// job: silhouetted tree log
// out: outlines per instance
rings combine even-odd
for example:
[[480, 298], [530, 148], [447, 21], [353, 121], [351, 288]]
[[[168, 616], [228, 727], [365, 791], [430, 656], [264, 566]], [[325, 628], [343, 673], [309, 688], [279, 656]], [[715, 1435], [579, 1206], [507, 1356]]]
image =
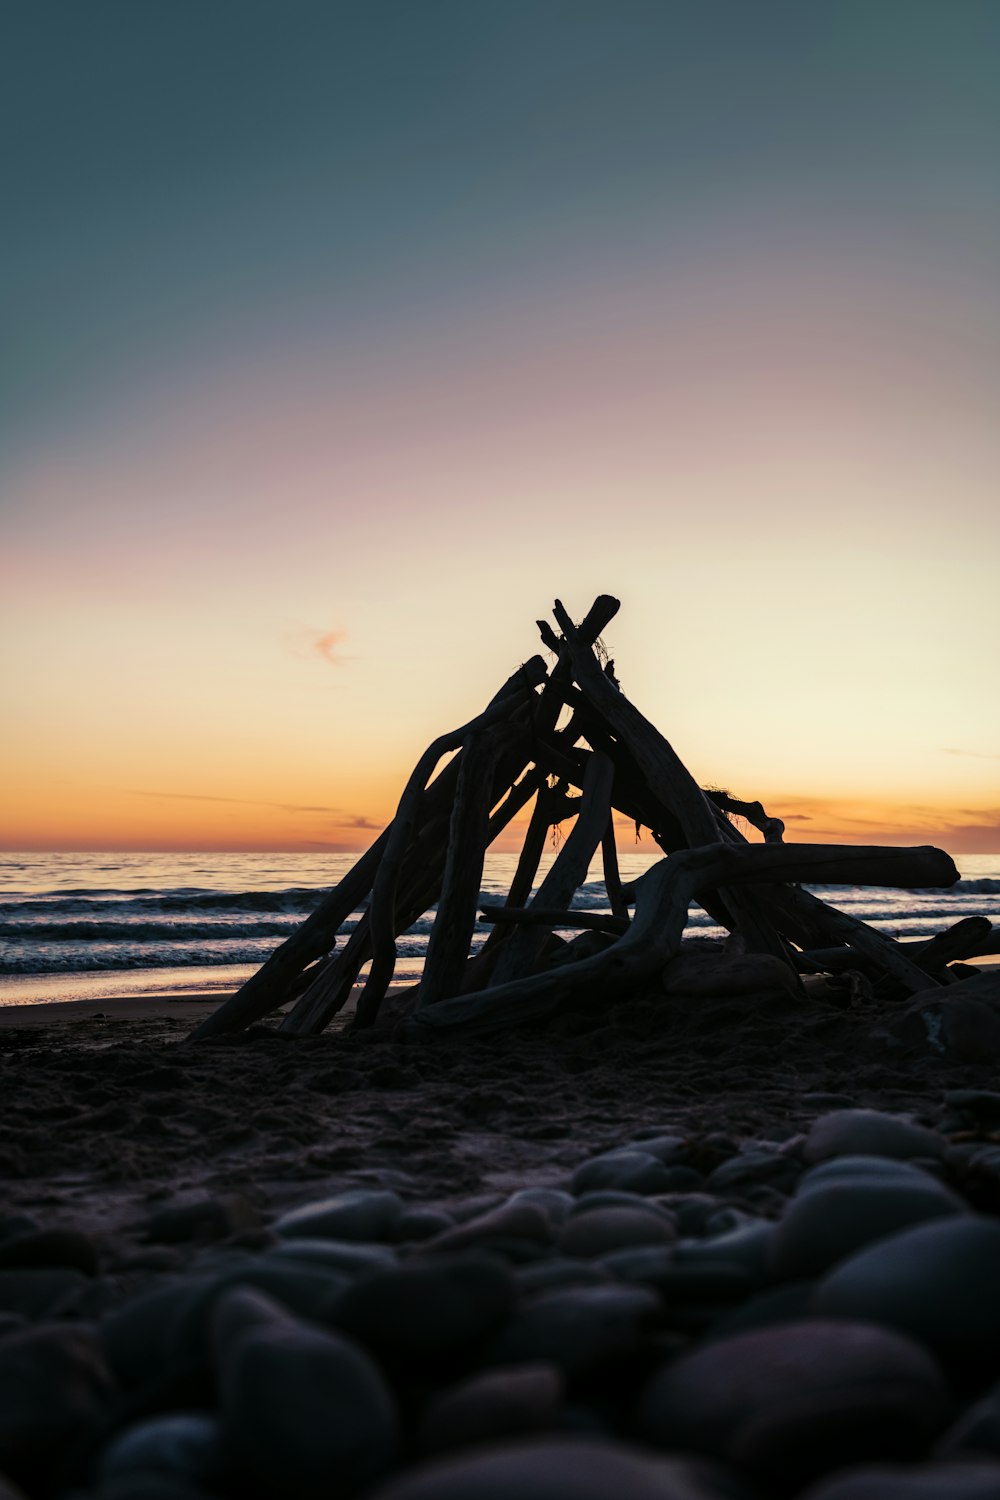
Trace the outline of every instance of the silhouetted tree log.
[[[599, 665], [591, 648], [582, 641], [563, 605], [557, 599], [553, 611], [563, 635], [562, 647], [571, 663], [574, 680], [594, 711], [627, 747], [651, 792], [663, 806], [672, 808], [682, 828], [689, 847], [704, 846], [718, 837], [715, 810], [671, 745], [625, 696]], [[727, 925], [742, 932], [748, 951], [768, 952], [789, 964], [787, 950], [770, 922], [762, 918], [739, 893], [718, 893], [733, 916]]]
[[690, 902], [701, 888], [751, 882], [787, 880], [914, 887], [947, 887], [959, 878], [951, 858], [933, 847], [901, 849], [815, 845], [713, 845], [679, 852], [658, 863], [635, 883], [635, 916], [627, 932], [605, 951], [578, 963], [485, 990], [479, 994], [445, 1000], [420, 1012], [410, 1024], [416, 1036], [425, 1028], [458, 1028], [489, 1030], [546, 1018], [561, 1004], [582, 1005], [625, 996], [647, 985], [679, 951]]
[[549, 929], [555, 928], [589, 930], [621, 935], [628, 930], [629, 919], [606, 914], [567, 909], [530, 907], [518, 908], [487, 905], [480, 908], [480, 917], [483, 922], [500, 925], [539, 926]]
[[[995, 937], [989, 919], [977, 916], [963, 919], [929, 939], [903, 941], [896, 944], [904, 957], [912, 962], [927, 975], [938, 978], [950, 963], [1000, 951], [1000, 937]], [[845, 943], [840, 946], [806, 950], [800, 956], [807, 972], [823, 971], [836, 974], [854, 966], [874, 977], [881, 972], [880, 964]]]
[[[540, 886], [530, 907], [563, 909], [584, 881], [610, 815], [610, 795], [613, 778], [613, 765], [607, 757], [595, 752], [589, 763], [575, 824]], [[545, 938], [544, 928], [520, 928], [504, 945], [490, 980], [491, 985], [501, 985], [527, 972], [540, 954]]]
[[609, 816], [608, 822], [602, 840], [602, 857], [604, 880], [612, 915], [622, 919], [627, 923], [629, 919], [629, 909], [624, 896], [619, 867], [613, 817]]

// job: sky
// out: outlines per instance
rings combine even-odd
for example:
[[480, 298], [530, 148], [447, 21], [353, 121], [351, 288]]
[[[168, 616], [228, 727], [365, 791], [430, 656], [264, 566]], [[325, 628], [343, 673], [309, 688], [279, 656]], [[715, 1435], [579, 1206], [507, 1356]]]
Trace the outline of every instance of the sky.
[[269, 0], [41, 0], [6, 8], [1, 22], [4, 229], [0, 239], [0, 474], [3, 689], [0, 844], [9, 849], [363, 849], [390, 817], [405, 778], [429, 741], [477, 713], [515, 666], [540, 648], [534, 623], [559, 596], [578, 618], [600, 591], [623, 600], [607, 638], [624, 690], [663, 731], [700, 781], [763, 800], [798, 839], [941, 844], [954, 853], [1000, 852], [1000, 502], [1000, 90], [995, 86], [1000, 7], [983, 0]]

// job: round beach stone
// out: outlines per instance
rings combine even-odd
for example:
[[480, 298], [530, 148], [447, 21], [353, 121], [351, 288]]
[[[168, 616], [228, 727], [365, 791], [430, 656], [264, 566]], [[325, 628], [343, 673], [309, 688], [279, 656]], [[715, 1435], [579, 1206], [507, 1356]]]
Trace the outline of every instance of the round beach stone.
[[1000, 1388], [995, 1387], [965, 1410], [941, 1436], [935, 1448], [935, 1456], [944, 1459], [963, 1459], [969, 1455], [990, 1454], [1000, 1460]]
[[420, 1242], [432, 1239], [453, 1227], [454, 1219], [442, 1210], [429, 1207], [424, 1208], [415, 1206], [405, 1210], [396, 1221], [392, 1234], [393, 1241], [397, 1243]]
[[558, 1236], [557, 1245], [562, 1254], [587, 1259], [594, 1258], [616, 1250], [644, 1245], [665, 1245], [673, 1243], [676, 1237], [674, 1226], [668, 1217], [639, 1208], [606, 1207], [575, 1215], [563, 1226]]
[[268, 1252], [268, 1259], [285, 1264], [292, 1262], [317, 1268], [324, 1268], [347, 1277], [370, 1273], [396, 1264], [394, 1251], [384, 1245], [302, 1237], [283, 1241]]
[[564, 1382], [560, 1371], [551, 1364], [540, 1363], [489, 1370], [445, 1391], [431, 1401], [420, 1423], [420, 1444], [425, 1452], [438, 1452], [542, 1432], [556, 1425], [564, 1398]]
[[759, 1286], [770, 1280], [770, 1263], [777, 1227], [773, 1221], [751, 1218], [724, 1232], [701, 1239], [684, 1239], [677, 1244], [677, 1260], [692, 1266], [706, 1266], [722, 1264], [740, 1267]]
[[655, 1155], [646, 1151], [626, 1148], [602, 1154], [582, 1164], [573, 1175], [570, 1188], [575, 1196], [591, 1190], [616, 1189], [647, 1195], [667, 1190], [669, 1182], [666, 1165]]
[[187, 1480], [194, 1486], [216, 1487], [224, 1472], [223, 1446], [220, 1424], [216, 1418], [200, 1412], [175, 1412], [135, 1424], [122, 1430], [103, 1451], [97, 1466], [97, 1477], [102, 1486], [122, 1476], [150, 1472]]
[[456, 1356], [471, 1349], [502, 1326], [515, 1306], [515, 1290], [510, 1271], [492, 1259], [470, 1255], [462, 1257], [443, 1257], [424, 1262], [415, 1261], [365, 1277], [343, 1291], [330, 1309], [329, 1321], [382, 1357], [417, 1363]]
[[66, 1322], [26, 1328], [6, 1336], [0, 1343], [0, 1470], [33, 1492], [44, 1489], [43, 1478], [87, 1432], [96, 1428], [108, 1418], [114, 1393], [113, 1381], [94, 1330], [88, 1326]]
[[780, 1189], [791, 1190], [802, 1173], [802, 1164], [786, 1154], [762, 1147], [758, 1147], [733, 1156], [715, 1168], [708, 1176], [706, 1186], [710, 1192], [738, 1194], [749, 1187], [764, 1184], [775, 1185]]
[[275, 1232], [284, 1237], [311, 1237], [324, 1239], [362, 1242], [382, 1240], [390, 1236], [403, 1209], [402, 1201], [396, 1193], [385, 1190], [358, 1189], [345, 1192], [332, 1197], [302, 1206], [281, 1216], [273, 1226]]
[[587, 1372], [605, 1362], [631, 1356], [640, 1348], [647, 1328], [660, 1309], [660, 1298], [645, 1288], [608, 1285], [572, 1288], [541, 1294], [523, 1304], [485, 1355], [489, 1364], [518, 1364], [539, 1361], [552, 1362], [570, 1376]]
[[794, 1279], [818, 1275], [867, 1245], [917, 1224], [966, 1212], [965, 1204], [940, 1183], [924, 1173], [922, 1181], [877, 1178], [832, 1180], [815, 1186], [793, 1200], [780, 1221], [771, 1244], [770, 1266], [777, 1279]]
[[631, 1448], [587, 1438], [564, 1438], [514, 1444], [419, 1465], [373, 1493], [369, 1500], [610, 1500], [723, 1500], [724, 1491], [711, 1485], [711, 1476], [698, 1465], [680, 1459], [660, 1459]]
[[905, 1159], [917, 1157], [940, 1157], [946, 1149], [947, 1141], [936, 1132], [900, 1117], [869, 1109], [842, 1109], [825, 1114], [814, 1122], [808, 1133], [803, 1150], [804, 1161], [811, 1164], [835, 1157], [849, 1155], [869, 1155]]
[[917, 1466], [881, 1465], [854, 1469], [826, 1478], [802, 1493], [798, 1500], [996, 1500], [1000, 1493], [1000, 1465], [970, 1462], [959, 1464], [936, 1463]]
[[375, 1362], [355, 1343], [293, 1318], [264, 1294], [239, 1287], [224, 1294], [213, 1314], [213, 1333], [217, 1356], [222, 1425], [226, 1452], [235, 1469], [255, 1485], [307, 1500], [346, 1494], [376, 1479], [392, 1464], [398, 1442], [398, 1420], [393, 1396]]
[[573, 1195], [561, 1189], [537, 1187], [521, 1189], [510, 1196], [506, 1202], [510, 1205], [528, 1203], [538, 1207], [544, 1212], [555, 1227], [563, 1223], [576, 1206], [576, 1201]]
[[422, 1247], [424, 1253], [454, 1252], [491, 1247], [502, 1247], [511, 1242], [520, 1242], [537, 1246], [546, 1246], [552, 1243], [553, 1227], [547, 1213], [535, 1203], [534, 1202], [505, 1203], [469, 1220], [457, 1224]]
[[676, 1360], [654, 1375], [640, 1399], [639, 1431], [658, 1447], [696, 1450], [721, 1457], [765, 1480], [804, 1481], [834, 1464], [869, 1458], [906, 1457], [920, 1451], [944, 1420], [948, 1396], [942, 1374], [929, 1354], [904, 1336], [868, 1324], [809, 1320], [718, 1339]]
[[864, 1154], [849, 1154], [832, 1158], [811, 1167], [802, 1176], [797, 1187], [797, 1196], [834, 1181], [855, 1180], [859, 1179], [896, 1182], [925, 1183], [931, 1175], [921, 1167], [907, 1160]]
[[1000, 1222], [966, 1213], [924, 1224], [878, 1241], [839, 1264], [821, 1281], [814, 1299], [818, 1315], [865, 1319], [905, 1331], [949, 1359], [973, 1361], [1000, 1370]]
[[513, 1275], [517, 1286], [524, 1294], [562, 1288], [608, 1284], [616, 1279], [611, 1269], [605, 1263], [556, 1256], [513, 1268]]
[[91, 1283], [91, 1278], [75, 1267], [35, 1267], [0, 1269], [0, 1311], [15, 1313], [33, 1319], [59, 1317], [63, 1311], [70, 1313], [76, 1300], [86, 1293]]
[[73, 1229], [50, 1229], [29, 1232], [9, 1238], [0, 1243], [0, 1268], [37, 1268], [50, 1267], [73, 1268], [89, 1276], [96, 1276], [99, 1269], [97, 1250], [92, 1238], [81, 1231]]

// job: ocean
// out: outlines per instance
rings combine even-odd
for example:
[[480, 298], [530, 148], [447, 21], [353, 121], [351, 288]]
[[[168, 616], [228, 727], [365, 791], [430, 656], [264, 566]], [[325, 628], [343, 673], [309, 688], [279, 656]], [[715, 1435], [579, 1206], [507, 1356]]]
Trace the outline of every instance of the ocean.
[[[196, 853], [48, 853], [0, 855], [0, 1005], [40, 1001], [110, 998], [119, 995], [225, 992], [237, 986], [288, 936], [355, 861], [356, 855]], [[812, 887], [822, 898], [898, 938], [924, 938], [964, 916], [981, 914], [1000, 922], [1000, 855], [957, 857], [962, 880], [951, 890], [910, 891], [848, 886]], [[426, 913], [399, 942], [398, 980], [419, 975], [432, 922], [433, 911]], [[484, 902], [502, 902], [514, 871], [516, 855], [489, 854], [481, 887]], [[573, 902], [578, 909], [608, 910], [597, 865]], [[622, 878], [633, 880], [661, 856], [651, 851], [620, 854]], [[719, 931], [697, 905], [691, 911], [690, 929], [710, 937]], [[359, 909], [344, 926], [348, 932], [362, 915]], [[484, 942], [488, 928], [477, 928], [475, 943]], [[552, 850], [542, 864], [543, 873], [555, 856]]]

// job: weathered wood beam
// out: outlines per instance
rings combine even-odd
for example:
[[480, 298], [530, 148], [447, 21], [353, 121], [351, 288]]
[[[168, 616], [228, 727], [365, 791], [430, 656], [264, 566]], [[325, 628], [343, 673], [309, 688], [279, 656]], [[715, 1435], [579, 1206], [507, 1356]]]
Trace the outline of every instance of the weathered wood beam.
[[[613, 766], [608, 757], [595, 753], [589, 763], [576, 821], [552, 866], [539, 887], [530, 907], [563, 909], [568, 906], [577, 889], [585, 880], [590, 863], [600, 843], [610, 812], [610, 795], [613, 779]], [[503, 985], [525, 973], [535, 963], [544, 943], [544, 929], [522, 927], [504, 944], [491, 977], [491, 985]]]
[[618, 916], [570, 909], [524, 907], [520, 908], [485, 905], [480, 908], [480, 920], [491, 924], [506, 925], [541, 926], [551, 930], [555, 928], [589, 930], [621, 935], [628, 930], [629, 920]]
[[628, 904], [625, 900], [619, 866], [613, 816], [610, 816], [601, 843], [604, 880], [610, 907], [613, 915], [627, 922], [630, 918]]
[[755, 882], [799, 881], [898, 886], [910, 888], [950, 886], [959, 875], [948, 855], [931, 847], [900, 849], [822, 845], [733, 845], [717, 843], [679, 852], [658, 863], [635, 883], [636, 911], [628, 931], [610, 947], [589, 959], [470, 995], [448, 999], [424, 1010], [409, 1023], [414, 1036], [457, 1027], [489, 1031], [546, 1018], [562, 1003], [583, 1004], [606, 1001], [609, 995], [623, 998], [648, 984], [679, 951], [690, 902], [702, 888]]

